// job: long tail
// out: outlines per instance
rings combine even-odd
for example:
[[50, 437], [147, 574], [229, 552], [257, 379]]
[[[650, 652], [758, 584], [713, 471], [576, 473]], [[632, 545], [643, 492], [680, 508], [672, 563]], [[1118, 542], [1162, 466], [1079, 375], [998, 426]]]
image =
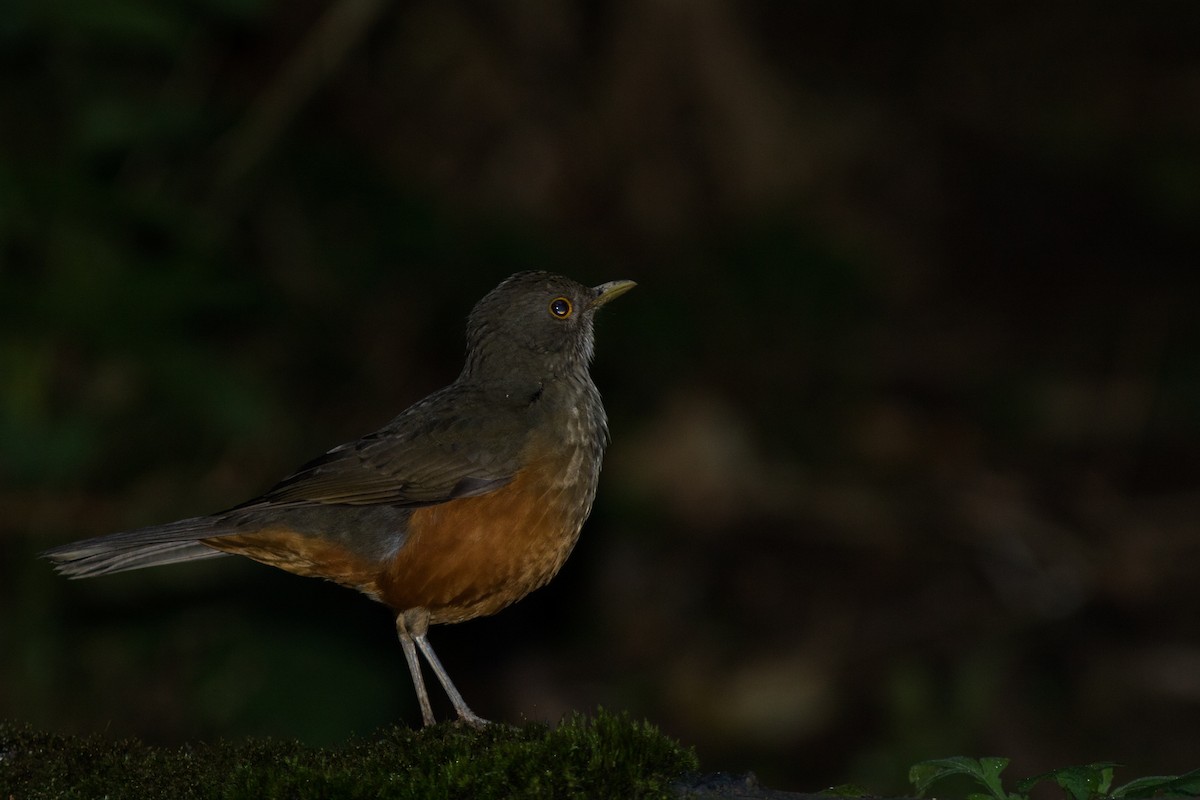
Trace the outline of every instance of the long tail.
[[40, 554], [52, 562], [57, 572], [71, 578], [84, 578], [153, 566], [218, 557], [227, 554], [204, 545], [200, 540], [230, 532], [214, 517], [197, 517], [71, 543], [47, 550]]

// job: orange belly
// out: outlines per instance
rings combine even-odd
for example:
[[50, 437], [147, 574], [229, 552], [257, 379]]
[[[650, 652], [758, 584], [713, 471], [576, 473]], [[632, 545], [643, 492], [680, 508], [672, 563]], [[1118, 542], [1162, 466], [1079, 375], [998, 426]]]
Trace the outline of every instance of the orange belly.
[[378, 564], [353, 554], [339, 544], [324, 540], [318, 536], [303, 535], [285, 526], [272, 526], [244, 534], [226, 535], [203, 540], [204, 544], [221, 551], [239, 555], [299, 575], [326, 579], [363, 592], [378, 600], [375, 584], [379, 569]]
[[405, 544], [377, 581], [378, 598], [399, 612], [416, 608], [428, 609], [432, 623], [456, 622], [495, 613], [549, 581], [559, 570], [575, 544], [594, 495], [594, 478], [566, 475], [558, 470], [530, 467], [517, 474], [509, 484], [491, 493], [414, 510]]

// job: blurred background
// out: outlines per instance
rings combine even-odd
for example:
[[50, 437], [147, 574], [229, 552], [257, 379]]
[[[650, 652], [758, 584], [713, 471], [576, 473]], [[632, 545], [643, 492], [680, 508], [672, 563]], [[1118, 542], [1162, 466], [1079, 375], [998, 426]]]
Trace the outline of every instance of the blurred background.
[[851, 780], [879, 793], [901, 792], [913, 761], [953, 754], [1011, 756], [1017, 777], [1076, 762], [1121, 761], [1125, 778], [1200, 767], [1200, 323], [1200, 57], [1200, 6], [1182, 1], [1125, 6], [732, 2], [443, 2], [198, 0], [182, 3], [12, 0], [0, 23], [0, 712], [52, 731], [134, 735], [159, 744], [263, 734], [329, 744], [419, 715], [388, 611], [351, 592], [232, 558], [73, 583], [56, 577], [35, 553], [57, 543], [221, 509], [262, 491], [307, 458], [376, 427], [459, 372], [466, 312], [497, 281], [520, 268], [554, 269], [590, 284], [630, 277], [641, 285], [600, 316], [595, 370], [614, 433], [595, 512], [557, 581], [496, 617], [433, 630], [432, 642], [473, 707], [487, 718], [548, 720], [601, 705], [648, 718], [699, 751], [706, 770], [755, 770], [769, 786], [808, 790]]

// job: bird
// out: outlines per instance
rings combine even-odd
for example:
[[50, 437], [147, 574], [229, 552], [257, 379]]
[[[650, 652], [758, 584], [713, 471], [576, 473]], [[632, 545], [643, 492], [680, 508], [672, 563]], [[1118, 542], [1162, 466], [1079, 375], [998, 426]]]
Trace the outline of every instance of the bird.
[[435, 723], [418, 653], [422, 654], [449, 698], [460, 723], [481, 728], [488, 722], [470, 709], [426, 638], [429, 625], [459, 622], [494, 614], [550, 581], [566, 561], [592, 508], [609, 433], [606, 413], [589, 369], [594, 354], [594, 318], [598, 310], [637, 285], [633, 280], [615, 280], [591, 287], [545, 271], [523, 271], [504, 280], [477, 303], [468, 315], [464, 366], [455, 381], [412, 405], [377, 431], [326, 451], [254, 498], [221, 512], [60, 545], [42, 553], [62, 576], [80, 578], [235, 554], [302, 576], [322, 578], [363, 593], [391, 608], [425, 726]]

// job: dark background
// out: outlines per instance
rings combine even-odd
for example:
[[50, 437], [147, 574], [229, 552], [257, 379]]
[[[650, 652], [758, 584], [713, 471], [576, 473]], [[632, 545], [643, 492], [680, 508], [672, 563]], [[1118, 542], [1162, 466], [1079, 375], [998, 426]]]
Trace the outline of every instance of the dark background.
[[878, 792], [902, 791], [912, 761], [951, 754], [1012, 756], [1016, 776], [1083, 761], [1122, 761], [1124, 778], [1200, 767], [1200, 324], [1200, 60], [1197, 4], [940, 4], [679, 2], [261, 2], [251, 0], [13, 2], [0, 20], [0, 712], [54, 731], [136, 735], [155, 742], [265, 734], [325, 743], [419, 716], [388, 612], [348, 591], [231, 558], [72, 584], [34, 556], [51, 544], [219, 509], [258, 493], [306, 458], [372, 429], [458, 373], [467, 310], [506, 274], [535, 266], [592, 283], [630, 277], [641, 285], [601, 315], [595, 369], [615, 434], [595, 512], [574, 555], [553, 585], [496, 617], [433, 631], [439, 654], [478, 713], [497, 720], [557, 719], [570, 709], [626, 709], [698, 748], [707, 769], [756, 770], [768, 784], [803, 790], [852, 780]]

